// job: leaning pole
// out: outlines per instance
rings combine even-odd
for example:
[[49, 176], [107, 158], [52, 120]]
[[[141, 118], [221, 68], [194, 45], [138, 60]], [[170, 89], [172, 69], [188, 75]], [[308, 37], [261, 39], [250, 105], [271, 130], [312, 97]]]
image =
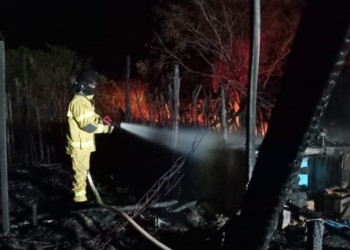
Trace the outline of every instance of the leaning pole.
[[269, 244], [273, 237], [279, 217], [283, 209], [288, 192], [296, 181], [304, 151], [320, 128], [320, 119], [326, 110], [330, 96], [342, 71], [344, 63], [350, 49], [350, 0], [308, 0], [305, 5], [299, 25], [292, 46], [281, 82], [280, 90], [274, 108], [271, 113], [268, 130], [261, 145], [250, 183], [242, 205], [240, 215], [226, 225], [224, 249], [247, 250], [264, 250], [270, 248]]
[[252, 176], [256, 160], [255, 157], [255, 144], [256, 114], [256, 105], [257, 91], [258, 79], [259, 65], [260, 43], [260, 0], [250, 0], [251, 16], [251, 27], [250, 50], [249, 80], [248, 92], [249, 100], [248, 104], [247, 121], [247, 140], [246, 145], [247, 151], [248, 173], [248, 183]]
[[9, 233], [9, 217], [8, 196], [8, 184], [7, 180], [8, 176], [7, 171], [7, 161], [6, 138], [6, 99], [5, 76], [5, 46], [3, 41], [0, 41], [0, 156], [1, 178], [1, 191], [2, 213], [2, 226], [4, 235]]

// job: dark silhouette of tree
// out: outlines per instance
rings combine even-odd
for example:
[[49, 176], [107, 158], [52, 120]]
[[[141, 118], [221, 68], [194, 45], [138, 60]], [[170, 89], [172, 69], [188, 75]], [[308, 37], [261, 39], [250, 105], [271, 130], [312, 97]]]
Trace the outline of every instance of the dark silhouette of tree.
[[[192, 0], [187, 2], [166, 4], [156, 10], [161, 22], [160, 32], [156, 34], [157, 46], [154, 47], [162, 53], [162, 59], [163, 65], [174, 60], [189, 72], [198, 74], [203, 77], [208, 77], [215, 93], [219, 85], [224, 85], [228, 87], [228, 93], [235, 93], [241, 101], [246, 97], [248, 76], [249, 56], [249, 1], [235, 0]], [[265, 95], [266, 89], [279, 81], [283, 73], [285, 63], [300, 17], [301, 11], [304, 1], [300, 0], [295, 1], [287, 0], [275, 0], [267, 2], [262, 1], [261, 42], [261, 51], [259, 71], [259, 82], [258, 107], [270, 110], [272, 106], [270, 102], [272, 98]]]

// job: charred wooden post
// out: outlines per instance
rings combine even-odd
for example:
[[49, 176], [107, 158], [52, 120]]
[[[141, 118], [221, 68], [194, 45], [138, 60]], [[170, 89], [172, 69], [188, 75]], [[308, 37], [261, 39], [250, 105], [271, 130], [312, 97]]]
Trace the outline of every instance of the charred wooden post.
[[206, 127], [207, 125], [207, 119], [206, 110], [206, 106], [208, 101], [208, 97], [205, 97], [204, 101], [202, 105], [203, 122], [203, 126]]
[[174, 148], [178, 147], [177, 146], [178, 128], [179, 124], [178, 123], [179, 103], [179, 96], [180, 84], [179, 69], [179, 65], [177, 64], [176, 63], [174, 71], [173, 88], [172, 93], [173, 91], [173, 103], [172, 122], [173, 132]]
[[143, 115], [142, 113], [140, 101], [140, 97], [137, 91], [137, 87], [135, 86], [134, 85], [134, 90], [136, 98], [138, 110], [139, 110], [140, 119], [143, 124], [144, 122]]
[[175, 95], [173, 89], [172, 85], [174, 86], [173, 84], [169, 83], [168, 86], [168, 105], [170, 114], [171, 124], [172, 125], [173, 125], [174, 109], [174, 98], [175, 100], [174, 95]]
[[[24, 131], [21, 126], [21, 129], [18, 128], [18, 130], [16, 134], [20, 134], [19, 138], [24, 138], [24, 145], [21, 145], [18, 149], [19, 153], [17, 155], [16, 160], [20, 162], [26, 162], [24, 161], [26, 158], [26, 139]], [[20, 93], [20, 82], [19, 78], [16, 77], [14, 80], [15, 84], [15, 97], [14, 95], [15, 101], [15, 110], [19, 110], [23, 109], [23, 98], [20, 98], [21, 94]], [[24, 122], [22, 116], [18, 114], [15, 113], [15, 123], [19, 124], [23, 122]], [[16, 138], [17, 138], [17, 136], [15, 137], [14, 133], [12, 133], [13, 137]], [[15, 143], [15, 140], [12, 141]]]
[[25, 140], [24, 159], [24, 163], [26, 164], [31, 161], [30, 141], [29, 136], [30, 138], [31, 132], [30, 134], [29, 127], [30, 123], [29, 121], [30, 117], [28, 115], [30, 111], [29, 93], [27, 77], [27, 68], [25, 55], [25, 51], [23, 48], [22, 53], [22, 70], [23, 70], [22, 74], [23, 79], [22, 80], [24, 85], [25, 91], [25, 109], [26, 111], [24, 119], [24, 128], [23, 128], [25, 136]]
[[192, 98], [194, 114], [191, 115], [194, 115], [194, 119], [192, 119], [195, 126], [195, 128], [198, 124], [198, 118], [197, 101], [198, 97], [202, 87], [202, 85], [197, 85], [195, 89], [192, 93]]
[[156, 121], [152, 119], [156, 119], [155, 118], [152, 111], [152, 104], [151, 106], [152, 101], [151, 96], [148, 89], [147, 89], [146, 93], [147, 97], [148, 105], [149, 118], [150, 126], [154, 126], [155, 122]]
[[36, 102], [34, 106], [36, 115], [37, 123], [36, 121], [37, 125], [38, 134], [39, 146], [39, 160], [41, 163], [44, 159], [44, 153], [43, 138], [42, 134], [41, 121], [40, 117], [39, 108]]
[[24, 129], [26, 141], [25, 156], [25, 164], [33, 165], [34, 161], [35, 161], [36, 149], [33, 135], [32, 114], [31, 116], [32, 110], [32, 106], [34, 106], [32, 102], [31, 91], [32, 93], [31, 83], [29, 80], [27, 66], [28, 68], [27, 61], [27, 51], [23, 48], [22, 55], [22, 64], [23, 76], [23, 80], [25, 91], [25, 114]]
[[8, 129], [8, 125], [6, 129], [7, 132], [6, 137], [7, 135], [6, 139], [7, 147], [8, 163], [11, 164], [12, 162], [13, 157], [13, 153], [11, 145], [11, 141], [10, 134], [11, 132], [9, 128]]
[[156, 87], [155, 92], [155, 110], [156, 108], [155, 113], [156, 113], [155, 116], [155, 121], [157, 118], [158, 115], [158, 123], [161, 124], [161, 109], [160, 111], [161, 107], [161, 103], [160, 99], [158, 95], [158, 90]]
[[[160, 95], [160, 106], [159, 111], [161, 116], [165, 116], [161, 118], [163, 119], [163, 122], [164, 120], [163, 124], [165, 127], [168, 123], [168, 111], [166, 107], [166, 102], [163, 94], [161, 92]], [[159, 117], [159, 122], [161, 125], [160, 119]]]
[[10, 119], [11, 114], [10, 105], [11, 107], [10, 97], [8, 94], [7, 97], [5, 101], [6, 103], [6, 109], [7, 115], [5, 121], [6, 119], [6, 139], [8, 163], [11, 164], [12, 162], [12, 157], [13, 153], [12, 148], [10, 135], [11, 133], [10, 127], [12, 126], [11, 117]]
[[15, 143], [13, 126], [14, 126], [13, 118], [12, 103], [11, 95], [9, 93], [8, 95], [7, 101], [8, 105], [8, 124], [7, 128], [8, 134], [8, 144], [10, 153], [9, 154], [9, 161], [11, 164], [14, 160], [14, 155], [16, 155], [15, 150]]
[[324, 223], [323, 219], [312, 219], [307, 221], [307, 241], [308, 249], [313, 250], [322, 250], [323, 248], [323, 241], [324, 227]]
[[320, 120], [328, 104], [329, 98], [343, 67], [344, 61], [349, 51], [350, 37], [350, 1], [344, 0], [335, 1], [329, 0], [311, 0], [306, 3], [300, 24], [294, 40], [286, 69], [282, 79], [281, 88], [275, 108], [272, 112], [269, 127], [260, 149], [253, 175], [251, 179], [239, 219], [226, 234], [226, 245], [228, 250], [237, 245], [237, 249], [267, 249], [275, 229], [278, 217], [286, 200], [287, 191], [291, 188], [300, 167], [303, 152], [317, 132]]
[[208, 126], [211, 126], [211, 120], [212, 114], [213, 110], [212, 112], [213, 107], [212, 102], [212, 92], [209, 88], [208, 91], [208, 109], [207, 120]]
[[1, 188], [2, 210], [2, 227], [4, 234], [9, 234], [9, 211], [8, 188], [8, 183], [7, 162], [6, 127], [6, 97], [5, 74], [5, 46], [3, 41], [0, 41], [0, 106], [0, 117], [3, 119], [0, 119], [0, 156], [1, 178]]
[[225, 95], [226, 97], [225, 89], [223, 85], [222, 84], [220, 88], [221, 92], [221, 122], [223, 134], [224, 142], [226, 143], [228, 138], [227, 125], [227, 115], [226, 104], [226, 100]]
[[248, 94], [249, 96], [248, 108], [247, 117], [247, 146], [248, 173], [248, 183], [252, 176], [253, 171], [255, 164], [255, 147], [256, 145], [255, 140], [256, 118], [256, 104], [257, 88], [258, 80], [259, 62], [260, 40], [260, 0], [251, 0], [251, 14], [252, 12], [251, 19], [252, 28], [251, 26], [250, 53], [249, 78]]
[[126, 62], [126, 85], [125, 102], [125, 114], [126, 122], [130, 122], [132, 121], [132, 117], [130, 99], [130, 57], [128, 54]]

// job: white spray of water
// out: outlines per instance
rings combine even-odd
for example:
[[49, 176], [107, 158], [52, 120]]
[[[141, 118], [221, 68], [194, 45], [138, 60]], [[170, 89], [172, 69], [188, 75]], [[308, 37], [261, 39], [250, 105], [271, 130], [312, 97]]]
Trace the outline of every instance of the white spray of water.
[[199, 134], [203, 135], [203, 138], [193, 157], [198, 157], [204, 154], [209, 150], [220, 147], [241, 148], [245, 148], [245, 135], [234, 133], [229, 135], [227, 144], [224, 143], [223, 136], [221, 133], [209, 130], [209, 129], [206, 130], [198, 128], [184, 129], [179, 129], [178, 134], [177, 143], [175, 148], [173, 136], [174, 134], [172, 129], [161, 128], [151, 127], [143, 125], [134, 124], [126, 123], [121, 123], [121, 128], [128, 132], [138, 136], [144, 139], [158, 144], [168, 148], [184, 154], [188, 153], [191, 149], [195, 140]]

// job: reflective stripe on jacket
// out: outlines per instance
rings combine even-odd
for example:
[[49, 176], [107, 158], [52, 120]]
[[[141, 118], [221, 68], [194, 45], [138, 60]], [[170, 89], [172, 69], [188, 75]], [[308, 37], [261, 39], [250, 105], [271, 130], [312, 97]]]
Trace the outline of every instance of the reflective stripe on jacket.
[[69, 105], [67, 114], [69, 127], [69, 133], [67, 134], [68, 144], [66, 150], [67, 154], [72, 154], [72, 152], [78, 150], [82, 150], [91, 152], [95, 151], [95, 143], [94, 134], [99, 133], [107, 133], [109, 129], [109, 125], [104, 125], [100, 116], [97, 113], [96, 115], [94, 106], [91, 102], [93, 96], [86, 96], [82, 93], [78, 93], [73, 98]]

